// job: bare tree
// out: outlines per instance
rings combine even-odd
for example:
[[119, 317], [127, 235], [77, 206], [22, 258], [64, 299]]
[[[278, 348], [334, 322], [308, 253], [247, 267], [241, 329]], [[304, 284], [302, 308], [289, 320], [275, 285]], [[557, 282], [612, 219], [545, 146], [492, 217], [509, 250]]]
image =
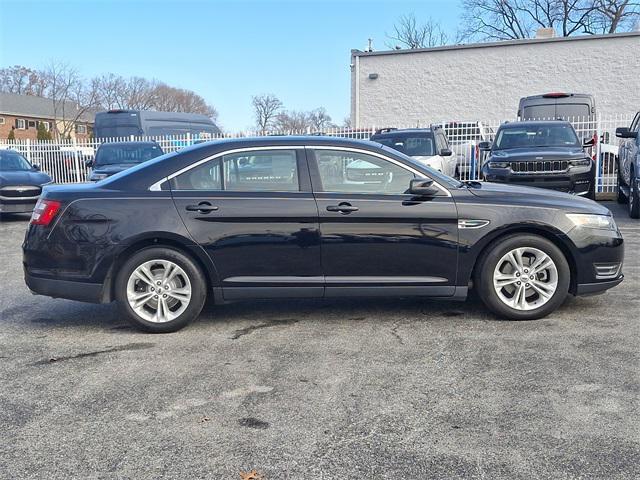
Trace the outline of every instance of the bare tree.
[[595, 0], [595, 14], [593, 23], [596, 28], [596, 33], [614, 33], [617, 31], [630, 31], [636, 29], [640, 30], [640, 2], [628, 0]]
[[273, 123], [283, 106], [282, 102], [273, 94], [263, 94], [252, 97], [252, 104], [256, 121], [256, 125], [263, 135], [269, 127], [273, 126]]
[[394, 26], [394, 33], [386, 36], [393, 42], [386, 44], [390, 48], [403, 48], [414, 49], [432, 47], [444, 45], [448, 43], [448, 36], [442, 28], [440, 23], [430, 18], [423, 24], [419, 24], [414, 14], [408, 14], [400, 17]]
[[0, 92], [39, 96], [43, 96], [45, 91], [48, 86], [46, 78], [41, 71], [36, 70], [18, 65], [0, 69]]
[[463, 25], [462, 38], [469, 40], [503, 40], [532, 38], [539, 28], [553, 28], [558, 35], [565, 37], [580, 34], [613, 33], [619, 31], [631, 30], [639, 15], [637, 0], [461, 0], [464, 13], [462, 17]]
[[311, 127], [316, 131], [321, 131], [328, 128], [334, 127], [333, 123], [331, 118], [324, 107], [320, 107], [308, 113], [308, 120]]
[[54, 132], [59, 138], [68, 138], [75, 127], [76, 123], [98, 104], [98, 83], [95, 79], [87, 83], [81, 78], [75, 69], [63, 63], [52, 62], [44, 71], [48, 84], [47, 97], [51, 99], [55, 121]]
[[285, 111], [276, 115], [274, 124], [277, 129], [282, 132], [301, 132], [311, 127], [310, 115], [309, 112], [299, 111]]

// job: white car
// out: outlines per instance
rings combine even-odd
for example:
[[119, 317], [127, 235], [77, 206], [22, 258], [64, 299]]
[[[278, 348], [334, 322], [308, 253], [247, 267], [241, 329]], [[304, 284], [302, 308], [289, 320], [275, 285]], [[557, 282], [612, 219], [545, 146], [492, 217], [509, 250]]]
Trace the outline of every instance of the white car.
[[417, 161], [451, 177], [458, 176], [457, 161], [450, 147], [447, 138], [443, 129], [433, 125], [431, 128], [403, 129], [388, 128], [377, 131], [369, 140], [377, 142], [399, 151], [413, 158]]

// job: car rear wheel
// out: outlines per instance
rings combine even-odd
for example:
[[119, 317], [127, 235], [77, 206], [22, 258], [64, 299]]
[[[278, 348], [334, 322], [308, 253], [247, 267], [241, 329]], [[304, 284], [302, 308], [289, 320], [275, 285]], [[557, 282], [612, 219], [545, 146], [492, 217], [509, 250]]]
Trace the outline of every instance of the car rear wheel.
[[479, 295], [487, 307], [499, 317], [515, 320], [527, 320], [541, 318], [556, 310], [566, 299], [570, 281], [570, 271], [567, 260], [561, 250], [547, 239], [533, 235], [522, 235], [518, 234], [501, 240], [484, 256], [479, 267], [476, 282]]
[[115, 283], [115, 293], [120, 309], [135, 326], [145, 331], [156, 333], [165, 333], [179, 330], [195, 319], [201, 313], [206, 297], [206, 280], [199, 266], [190, 258], [177, 250], [161, 247], [150, 247], [142, 250], [132, 255], [121, 268]]

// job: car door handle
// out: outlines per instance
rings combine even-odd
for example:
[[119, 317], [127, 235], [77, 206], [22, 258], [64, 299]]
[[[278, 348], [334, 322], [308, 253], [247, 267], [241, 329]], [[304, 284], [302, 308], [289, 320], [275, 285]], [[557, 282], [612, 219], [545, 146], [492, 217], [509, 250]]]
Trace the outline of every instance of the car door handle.
[[357, 211], [360, 209], [359, 208], [350, 204], [346, 202], [344, 202], [337, 205], [330, 205], [326, 207], [326, 210], [332, 212], [338, 212], [346, 214], [352, 212]]
[[188, 205], [184, 208], [188, 211], [192, 212], [209, 213], [209, 212], [218, 210], [220, 208], [217, 206], [213, 206], [211, 203], [207, 202], [200, 202], [199, 204], [195, 205]]

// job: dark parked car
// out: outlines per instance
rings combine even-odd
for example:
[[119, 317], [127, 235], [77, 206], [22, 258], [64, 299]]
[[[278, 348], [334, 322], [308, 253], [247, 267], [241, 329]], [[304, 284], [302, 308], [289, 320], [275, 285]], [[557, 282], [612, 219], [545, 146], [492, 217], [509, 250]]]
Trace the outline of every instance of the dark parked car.
[[[206, 143], [170, 153], [93, 184], [47, 187], [33, 215], [23, 246], [26, 284], [36, 293], [91, 302], [117, 301], [125, 315], [138, 327], [153, 332], [176, 331], [198, 316], [208, 295], [217, 303], [252, 298], [375, 296], [421, 296], [464, 300], [472, 284], [488, 307], [503, 318], [530, 319], [545, 316], [562, 304], [568, 293], [579, 295], [604, 291], [622, 282], [623, 240], [609, 210], [594, 202], [557, 192], [506, 185], [456, 181], [395, 150], [376, 143], [317, 136], [234, 139]], [[350, 176], [348, 166], [358, 161], [377, 166], [376, 175]], [[249, 158], [262, 167], [257, 175], [243, 175], [241, 166]]]
[[595, 200], [595, 169], [594, 164], [569, 122], [559, 121], [546, 122], [540, 121], [506, 123], [500, 126], [493, 143], [481, 142], [480, 149], [490, 151], [481, 169], [485, 181], [510, 183], [556, 190], [585, 196]]
[[88, 166], [92, 168], [90, 176], [90, 181], [97, 181], [129, 168], [133, 166], [160, 156], [164, 153], [161, 147], [157, 143], [152, 141], [144, 142], [133, 141], [131, 142], [119, 142], [105, 143], [101, 144], [96, 153], [95, 158], [86, 162]]
[[620, 138], [618, 161], [618, 203], [628, 203], [628, 210], [631, 218], [640, 218], [640, 112], [638, 112], [631, 123], [630, 127], [621, 127], [616, 129], [616, 136]]
[[40, 195], [43, 186], [53, 182], [47, 174], [40, 171], [39, 166], [30, 164], [25, 157], [15, 151], [2, 149], [0, 153], [0, 214], [7, 213], [27, 213], [33, 210]]

